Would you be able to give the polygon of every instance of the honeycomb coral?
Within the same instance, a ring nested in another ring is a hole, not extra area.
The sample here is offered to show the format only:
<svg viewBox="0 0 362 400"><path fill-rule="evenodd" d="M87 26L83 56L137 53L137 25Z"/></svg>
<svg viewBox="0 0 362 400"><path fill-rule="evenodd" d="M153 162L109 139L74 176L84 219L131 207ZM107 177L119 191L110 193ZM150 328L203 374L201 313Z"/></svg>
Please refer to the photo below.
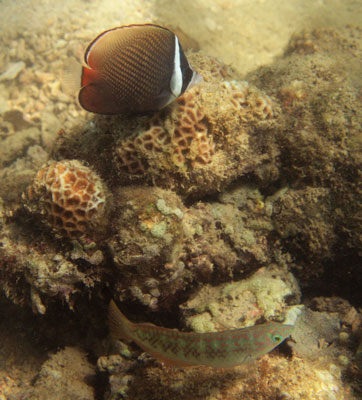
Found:
<svg viewBox="0 0 362 400"><path fill-rule="evenodd" d="M115 144L113 156L119 181L123 184L131 182L145 180L162 187L175 190L181 194L187 195L196 191L200 194L218 190L239 176L252 171L266 162L270 165L270 154L277 155L276 151L271 149L270 135L266 141L263 132L276 125L277 108L268 96L246 82L233 80L217 82L211 80L190 90L178 99L169 107L150 118L144 127L140 126L127 138L122 137Z"/></svg>
<svg viewBox="0 0 362 400"><path fill-rule="evenodd" d="M188 93L176 100L176 109L175 111L178 115L174 129L168 131L163 125L162 120L159 115L151 120L149 129L138 135L127 140L118 150L118 166L125 171L131 174L143 174L146 170L146 162L140 159L139 154L155 153L165 151L169 154L173 164L177 166L189 165L193 167L205 165L211 162L211 158L215 153L215 148L212 137L208 133L207 125L204 114L199 107L196 106L195 97L192 93Z"/></svg>
<svg viewBox="0 0 362 400"><path fill-rule="evenodd" d="M256 116L262 120L271 119L273 116L273 112L272 103L270 97L260 92L255 90L253 91L249 90L248 82L227 81L223 83L224 87L231 91L231 102L237 111L242 111L240 114L242 118L246 123L250 118L249 114Z"/></svg>
<svg viewBox="0 0 362 400"><path fill-rule="evenodd" d="M45 213L50 224L57 232L63 235L71 237L78 237L83 235L89 230L89 226L95 223L104 214L105 198L105 191L102 183L100 179L92 170L75 160L64 160L59 162L52 162L47 164L40 169L32 185L28 191L29 200L34 203L39 199L39 205L36 206L43 215Z"/></svg>
<svg viewBox="0 0 362 400"><path fill-rule="evenodd" d="M176 127L173 133L171 143L172 141L176 154L176 163L184 164L188 158L191 162L191 166L204 165L209 163L215 152L215 148L213 143L212 136L207 136L207 125L204 113L196 106L193 95L188 93L178 100L178 111L180 114L180 118L176 123Z"/></svg>

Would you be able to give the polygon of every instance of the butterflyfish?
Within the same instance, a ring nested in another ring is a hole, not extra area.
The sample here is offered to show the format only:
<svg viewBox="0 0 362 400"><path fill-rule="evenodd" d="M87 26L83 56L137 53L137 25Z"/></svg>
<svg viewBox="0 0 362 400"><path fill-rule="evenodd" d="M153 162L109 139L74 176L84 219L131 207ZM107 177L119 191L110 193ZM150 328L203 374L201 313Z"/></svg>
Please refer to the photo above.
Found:
<svg viewBox="0 0 362 400"><path fill-rule="evenodd" d="M207 333L181 332L177 330L160 327L149 323L133 323L124 316L112 300L109 306L108 319L111 336L115 339L124 339L134 342L146 352L168 365L179 366L210 366L216 368L228 368L249 362L264 355L272 350L290 336L295 325L284 324L273 321L251 327Z"/></svg>
<svg viewBox="0 0 362 400"><path fill-rule="evenodd" d="M143 25L134 25L122 26L107 30L96 37L88 46L84 55L84 64L81 75L81 88L78 96L80 105L88 111L100 114L140 114L156 111L168 105L192 86L201 81L201 76L191 68L180 44L178 37L168 29L154 24L145 24Z"/></svg>

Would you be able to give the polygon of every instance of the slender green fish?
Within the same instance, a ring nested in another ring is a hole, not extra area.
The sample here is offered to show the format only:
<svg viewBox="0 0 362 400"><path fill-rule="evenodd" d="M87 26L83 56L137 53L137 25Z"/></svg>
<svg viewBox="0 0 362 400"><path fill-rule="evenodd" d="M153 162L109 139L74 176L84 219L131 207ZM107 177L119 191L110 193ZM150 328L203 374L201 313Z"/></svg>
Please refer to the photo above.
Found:
<svg viewBox="0 0 362 400"><path fill-rule="evenodd" d="M133 323L124 316L112 300L109 306L109 315L108 313L110 331L113 338L133 341L146 352L167 364L177 366L192 366L203 365L218 368L228 368L248 362L264 355L272 350L290 336L294 326L275 322L270 322L256 326L219 332L201 333L186 332L160 327L147 323Z"/></svg>

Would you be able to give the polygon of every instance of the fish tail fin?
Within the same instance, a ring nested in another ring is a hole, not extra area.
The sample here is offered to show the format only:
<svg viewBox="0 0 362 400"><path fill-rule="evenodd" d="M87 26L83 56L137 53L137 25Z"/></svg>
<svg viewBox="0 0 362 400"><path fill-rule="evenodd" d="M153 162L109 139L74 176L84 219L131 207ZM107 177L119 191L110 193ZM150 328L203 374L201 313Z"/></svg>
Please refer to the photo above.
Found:
<svg viewBox="0 0 362 400"><path fill-rule="evenodd" d="M81 86L81 82L82 66L75 58L72 58L67 61L67 65L60 72L60 80L62 91L66 94L70 96L74 96L78 93Z"/></svg>
<svg viewBox="0 0 362 400"><path fill-rule="evenodd" d="M108 321L110 333L113 339L121 339L132 340L130 329L132 324L123 314L112 299L109 304L108 315Z"/></svg>

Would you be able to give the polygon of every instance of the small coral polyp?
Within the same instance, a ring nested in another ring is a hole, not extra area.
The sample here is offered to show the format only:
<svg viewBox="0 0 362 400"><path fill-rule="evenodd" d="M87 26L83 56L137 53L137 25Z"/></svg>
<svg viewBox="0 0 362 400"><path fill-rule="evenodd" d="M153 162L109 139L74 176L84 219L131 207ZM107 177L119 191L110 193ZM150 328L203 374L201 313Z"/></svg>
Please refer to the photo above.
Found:
<svg viewBox="0 0 362 400"><path fill-rule="evenodd" d="M103 215L105 203L105 192L100 178L89 168L78 161L74 160L64 160L57 162L51 162L42 167L39 171L32 185L29 189L28 194L30 200L40 199L39 205L44 209L38 211L46 214L48 220L51 226L60 234L74 238L85 235L89 229L89 227Z"/></svg>
<svg viewBox="0 0 362 400"><path fill-rule="evenodd" d="M250 120L250 116L248 116L248 112L262 120L270 119L274 117L272 101L269 96L260 92L256 89L250 90L248 82L244 81L239 82L237 81L224 81L223 86L231 92L231 102L237 111L242 111L241 115L243 120L246 121Z"/></svg>

